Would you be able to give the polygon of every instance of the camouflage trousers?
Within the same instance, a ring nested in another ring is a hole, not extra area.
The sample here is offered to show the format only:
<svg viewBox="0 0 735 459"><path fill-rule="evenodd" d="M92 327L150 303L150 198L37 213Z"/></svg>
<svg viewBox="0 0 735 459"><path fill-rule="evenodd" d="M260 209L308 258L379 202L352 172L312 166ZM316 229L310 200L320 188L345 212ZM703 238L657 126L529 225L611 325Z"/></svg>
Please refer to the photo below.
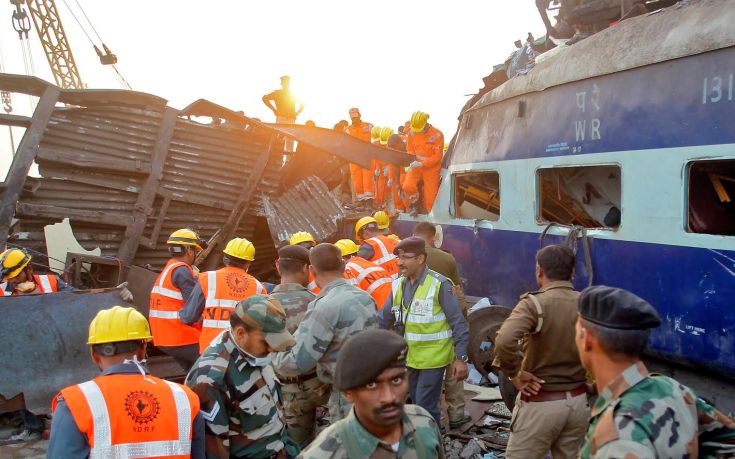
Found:
<svg viewBox="0 0 735 459"><path fill-rule="evenodd" d="M346 399L342 393L335 386L329 398L328 407L330 415L330 423L333 424L337 421L346 418L352 407L352 403Z"/></svg>
<svg viewBox="0 0 735 459"><path fill-rule="evenodd" d="M326 404L329 399L330 385L321 381L315 374L313 377L299 382L287 383L281 386L285 416L289 435L302 449L314 438L317 407Z"/></svg>

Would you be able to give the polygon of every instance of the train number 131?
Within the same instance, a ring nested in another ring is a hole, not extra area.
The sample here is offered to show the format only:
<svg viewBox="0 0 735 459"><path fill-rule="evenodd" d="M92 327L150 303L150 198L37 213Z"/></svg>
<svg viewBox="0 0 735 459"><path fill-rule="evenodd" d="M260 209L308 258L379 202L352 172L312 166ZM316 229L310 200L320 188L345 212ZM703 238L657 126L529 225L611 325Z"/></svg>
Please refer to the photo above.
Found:
<svg viewBox="0 0 735 459"><path fill-rule="evenodd" d="M728 101L733 101L733 90L734 76L732 73L724 77L716 76L709 78L705 77L703 81L702 96L702 104L713 103L717 103L725 99Z"/></svg>

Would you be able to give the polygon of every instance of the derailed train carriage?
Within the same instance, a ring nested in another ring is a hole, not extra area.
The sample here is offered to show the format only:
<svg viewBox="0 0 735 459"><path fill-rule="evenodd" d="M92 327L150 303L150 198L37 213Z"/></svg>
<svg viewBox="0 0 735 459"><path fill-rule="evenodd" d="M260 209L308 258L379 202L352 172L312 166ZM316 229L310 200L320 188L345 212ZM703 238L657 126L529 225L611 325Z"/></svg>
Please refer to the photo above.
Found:
<svg viewBox="0 0 735 459"><path fill-rule="evenodd" d="M731 391L735 384L735 143L735 9L729 0L705 0L681 4L622 22L572 46L551 50L529 74L510 79L462 111L455 144L445 158L446 168L436 202L427 217L402 216L395 225L402 236L409 234L416 221L425 218L443 227L443 247L457 257L468 295L489 298L498 307L472 314L469 321L475 337L474 361L487 371L493 350L479 351L481 341L493 342L495 332L523 292L535 290L534 254L543 245L566 241L579 250L574 285L580 289L595 283L626 288L654 304L664 321L650 340L651 365L660 370L671 372L728 411L735 409Z"/></svg>

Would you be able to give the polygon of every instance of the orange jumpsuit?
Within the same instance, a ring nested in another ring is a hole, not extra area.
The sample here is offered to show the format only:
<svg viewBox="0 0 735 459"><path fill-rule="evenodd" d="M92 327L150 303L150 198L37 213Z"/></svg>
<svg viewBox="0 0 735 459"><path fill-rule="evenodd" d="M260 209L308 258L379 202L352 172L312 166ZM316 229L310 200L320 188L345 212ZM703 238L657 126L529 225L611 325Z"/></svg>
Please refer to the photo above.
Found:
<svg viewBox="0 0 735 459"><path fill-rule="evenodd" d="M390 164L377 160L371 160L371 171L374 177L377 169L378 176L377 179L377 187L375 191L375 203L381 206L385 203L387 187L388 175L386 175L384 171ZM376 140L373 145L381 147L386 147Z"/></svg>
<svg viewBox="0 0 735 459"><path fill-rule="evenodd" d="M410 169L407 173L403 185L403 189L409 201L415 201L418 197L418 181L423 180L423 203L426 211L430 212L438 192L441 164L443 156L444 138L442 132L432 126L427 124L425 131L421 133L415 133L410 129L407 144L407 152L416 155L416 160L421 163L421 167Z"/></svg>
<svg viewBox="0 0 735 459"><path fill-rule="evenodd" d="M357 200L374 199L373 171L363 168L356 164L350 163L350 169L351 177ZM362 122L358 125L354 125L350 124L347 129L348 134L359 139L367 142L371 142L371 132L372 126L370 123Z"/></svg>

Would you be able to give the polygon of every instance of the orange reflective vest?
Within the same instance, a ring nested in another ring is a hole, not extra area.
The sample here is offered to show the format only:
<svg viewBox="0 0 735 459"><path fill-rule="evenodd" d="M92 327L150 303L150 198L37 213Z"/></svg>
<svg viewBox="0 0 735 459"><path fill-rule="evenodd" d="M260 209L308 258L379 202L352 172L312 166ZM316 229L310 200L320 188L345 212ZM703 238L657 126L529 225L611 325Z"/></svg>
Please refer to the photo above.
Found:
<svg viewBox="0 0 735 459"><path fill-rule="evenodd" d="M319 294L321 290L319 286L317 285L314 274L310 271L309 274L309 282L307 286L308 290L315 295Z"/></svg>
<svg viewBox="0 0 735 459"><path fill-rule="evenodd" d="M199 398L187 387L150 376L135 374L113 374L101 376L89 381L63 389L52 402L52 412L55 411L59 395L63 398L79 431L86 436L90 449L90 458L190 458L194 419L199 411Z"/></svg>
<svg viewBox="0 0 735 459"><path fill-rule="evenodd" d="M31 293L49 293L58 292L58 283L56 275L34 275L33 276L36 287L36 291ZM10 292L6 291L7 282L0 284L0 296L15 296L19 294L16 291Z"/></svg>
<svg viewBox="0 0 735 459"><path fill-rule="evenodd" d="M424 170L440 169L443 156L444 138L442 132L432 126L424 133L415 133L410 129L407 142L407 152L415 154L417 161L421 162Z"/></svg>
<svg viewBox="0 0 735 459"><path fill-rule="evenodd" d="M344 278L351 284L365 291L371 295L376 303L376 309L380 310L387 300L391 293L391 287L393 279L389 273L383 268L358 256L354 256L345 264Z"/></svg>
<svg viewBox="0 0 735 459"><path fill-rule="evenodd" d="M232 312L240 301L257 294L267 294L266 290L260 282L241 268L225 267L216 271L211 271L199 274L198 280L205 299L205 307L203 313L202 329L200 336L200 353L204 351L217 336L224 330L229 329L230 325L229 320Z"/></svg>
<svg viewBox="0 0 735 459"><path fill-rule="evenodd" d="M154 283L150 296L149 321L153 337L154 346L184 346L199 343L200 330L184 323L179 318L179 312L185 304L181 291L174 285L172 279L174 270L183 266L193 274L191 266L186 263L174 259L170 259Z"/></svg>
<svg viewBox="0 0 735 459"><path fill-rule="evenodd" d="M384 235L380 235L366 240L365 243L370 245L373 250L373 257L369 260L385 269L394 279L398 277L397 274L398 273L397 258L392 252L399 241Z"/></svg>

